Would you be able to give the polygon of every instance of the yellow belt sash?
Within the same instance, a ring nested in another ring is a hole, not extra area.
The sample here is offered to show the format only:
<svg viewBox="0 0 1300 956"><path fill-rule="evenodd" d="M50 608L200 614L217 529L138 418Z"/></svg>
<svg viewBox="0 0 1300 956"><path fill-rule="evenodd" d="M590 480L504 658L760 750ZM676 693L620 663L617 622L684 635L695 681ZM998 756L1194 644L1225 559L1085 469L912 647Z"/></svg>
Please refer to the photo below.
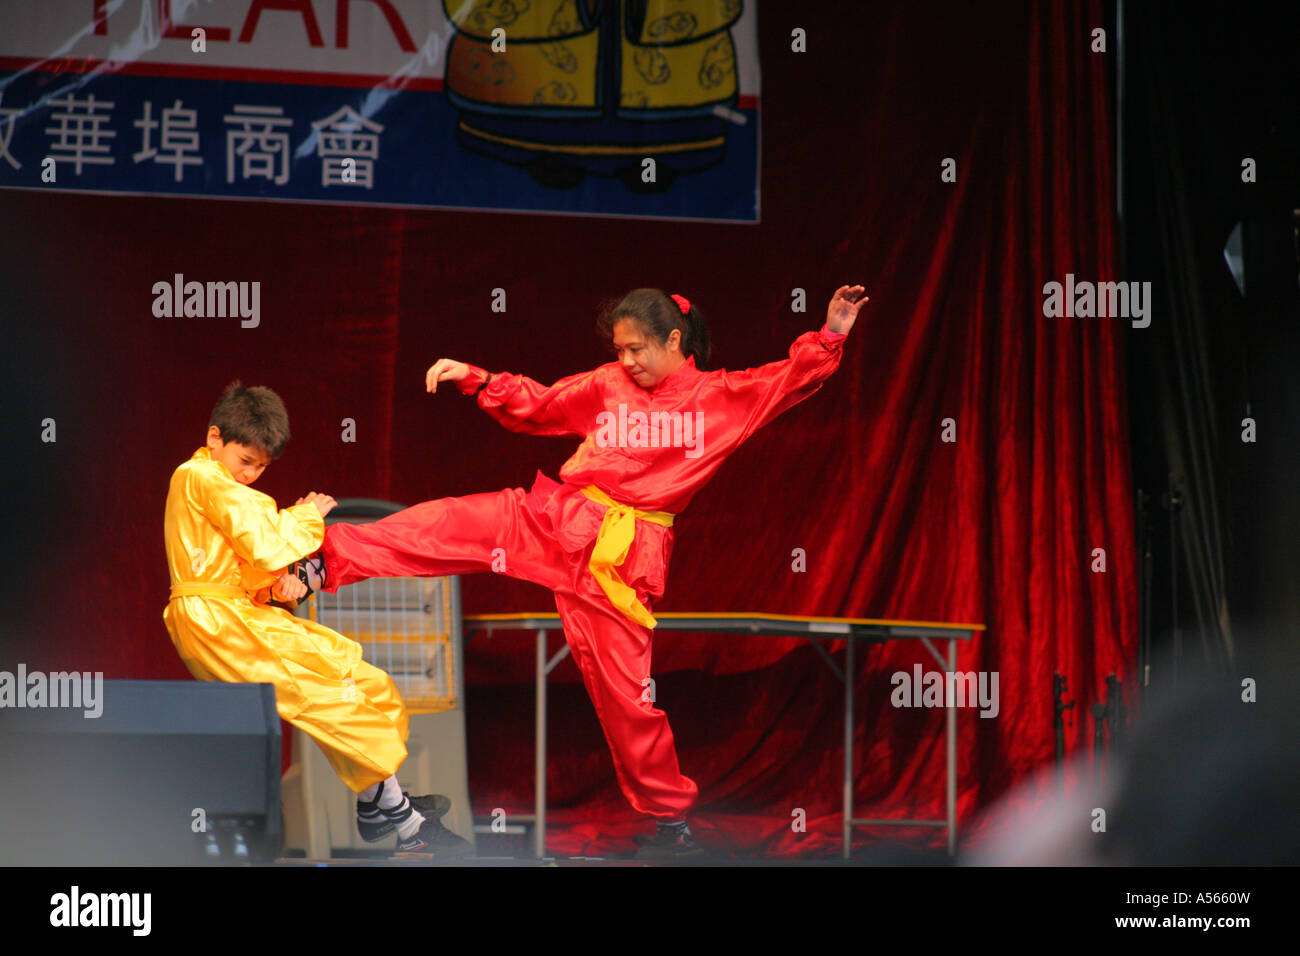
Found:
<svg viewBox="0 0 1300 956"><path fill-rule="evenodd" d="M615 501L593 484L581 489L583 494L607 508L596 538L589 565L592 574L616 608L632 621L646 627L655 628L657 621L637 598L634 590L622 580L615 569L624 562L635 535L635 520L649 521L667 527L672 526L674 515L668 512L643 510Z"/></svg>
<svg viewBox="0 0 1300 956"><path fill-rule="evenodd" d="M240 586L201 582L181 582L171 586L170 599L187 596L195 596L250 599L248 592Z"/></svg>

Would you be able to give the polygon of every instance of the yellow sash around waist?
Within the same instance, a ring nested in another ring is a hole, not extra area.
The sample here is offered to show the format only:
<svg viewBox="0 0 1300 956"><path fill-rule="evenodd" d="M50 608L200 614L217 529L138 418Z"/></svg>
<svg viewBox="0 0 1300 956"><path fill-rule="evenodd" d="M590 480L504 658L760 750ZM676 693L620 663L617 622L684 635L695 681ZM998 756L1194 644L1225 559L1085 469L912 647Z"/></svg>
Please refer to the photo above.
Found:
<svg viewBox="0 0 1300 956"><path fill-rule="evenodd" d="M596 538L589 564L592 574L616 608L631 620L646 627L655 628L657 621L637 598L634 590L621 579L614 567L623 564L634 538L636 520L650 521L669 528L673 523L674 514L666 512L641 510L614 500L594 485L589 485L581 489L583 494L607 508Z"/></svg>
<svg viewBox="0 0 1300 956"><path fill-rule="evenodd" d="M187 596L195 596L250 599L248 592L239 586L202 582L181 582L171 586L170 599Z"/></svg>

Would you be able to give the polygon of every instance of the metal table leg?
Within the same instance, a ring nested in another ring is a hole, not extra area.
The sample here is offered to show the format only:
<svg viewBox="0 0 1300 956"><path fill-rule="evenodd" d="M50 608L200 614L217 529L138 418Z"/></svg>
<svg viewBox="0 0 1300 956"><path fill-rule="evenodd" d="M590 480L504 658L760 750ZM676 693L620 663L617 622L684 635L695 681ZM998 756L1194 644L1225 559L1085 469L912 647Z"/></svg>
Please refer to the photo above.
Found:
<svg viewBox="0 0 1300 956"><path fill-rule="evenodd" d="M947 730L946 783L948 850L950 857L954 855L956 842L956 815L957 759L956 755L957 741L957 713L955 704L950 695L947 704L946 713ZM956 672L956 658L957 654L956 641L950 638L948 642L948 669L951 674Z"/></svg>
<svg viewBox="0 0 1300 956"><path fill-rule="evenodd" d="M536 662L535 760L535 776L534 853L539 858L546 856L547 721L547 676L571 652L567 643L548 661L547 656L547 630L539 629L537 639Z"/></svg>
<svg viewBox="0 0 1300 956"><path fill-rule="evenodd" d="M546 801L546 729L547 633L546 629L539 629L537 636L536 655L535 750L535 814L534 847L535 856L541 858L545 855Z"/></svg>
<svg viewBox="0 0 1300 956"><path fill-rule="evenodd" d="M851 636L846 638L846 664L843 678L845 690L844 758L842 836L842 859L849 860L851 851L851 827L853 803L853 766L854 760L853 745L854 701L854 640Z"/></svg>
<svg viewBox="0 0 1300 956"><path fill-rule="evenodd" d="M956 833L957 742L957 713L954 701L949 697L945 703L946 716L945 741L946 745L945 770L946 825L948 836L948 850L950 857L955 853ZM947 637L948 652L946 661L927 636L920 640L938 664L950 673L956 673L957 661L956 637Z"/></svg>

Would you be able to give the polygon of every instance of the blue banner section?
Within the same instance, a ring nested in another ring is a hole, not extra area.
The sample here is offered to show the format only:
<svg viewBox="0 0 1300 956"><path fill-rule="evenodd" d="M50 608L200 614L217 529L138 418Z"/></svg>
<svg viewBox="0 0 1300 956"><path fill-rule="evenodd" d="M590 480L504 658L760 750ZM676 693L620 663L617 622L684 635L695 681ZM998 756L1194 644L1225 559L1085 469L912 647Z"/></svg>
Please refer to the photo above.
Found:
<svg viewBox="0 0 1300 956"><path fill-rule="evenodd" d="M757 222L758 218L758 110L733 106L702 114L629 119L614 110L604 117L494 115L490 110L462 108L445 92L144 76L110 73L85 75L30 70L0 74L0 187L186 195Z"/></svg>

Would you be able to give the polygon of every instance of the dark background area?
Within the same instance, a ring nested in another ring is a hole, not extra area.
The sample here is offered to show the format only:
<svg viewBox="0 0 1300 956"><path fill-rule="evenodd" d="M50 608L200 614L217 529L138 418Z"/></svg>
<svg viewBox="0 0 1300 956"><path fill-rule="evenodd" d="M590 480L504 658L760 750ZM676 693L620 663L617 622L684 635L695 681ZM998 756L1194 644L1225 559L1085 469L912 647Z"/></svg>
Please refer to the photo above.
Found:
<svg viewBox="0 0 1300 956"><path fill-rule="evenodd" d="M1300 642L1300 501L1296 477L1300 467L1300 151L1300 62L1294 51L1300 18L1296 8L1261 3L1211 12L1169 3L1129 3L1127 7L1123 150L1125 264L1128 275L1152 281L1158 322L1130 337L1131 421L1136 485L1151 497L1148 507L1152 652L1171 655L1164 674L1153 675L1152 682L1205 674L1258 674L1267 648ZM1224 247L1235 226L1241 230L1245 290L1238 287L1224 258ZM1172 528L1166 497L1173 488L1182 502ZM1256 182L1243 182L1243 160L1255 163ZM1243 441L1247 417L1255 421L1256 441ZM1176 618L1181 659L1174 663Z"/></svg>

